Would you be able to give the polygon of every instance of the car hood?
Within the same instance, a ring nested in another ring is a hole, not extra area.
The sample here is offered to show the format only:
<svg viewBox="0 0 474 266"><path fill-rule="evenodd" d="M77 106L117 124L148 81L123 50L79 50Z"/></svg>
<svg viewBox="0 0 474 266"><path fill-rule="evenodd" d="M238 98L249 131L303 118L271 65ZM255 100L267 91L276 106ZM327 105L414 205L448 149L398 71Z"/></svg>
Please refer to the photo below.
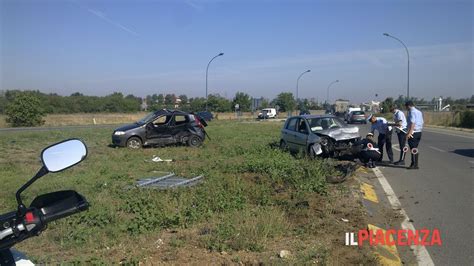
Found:
<svg viewBox="0 0 474 266"><path fill-rule="evenodd" d="M129 130L137 128L141 126L143 126L137 123L133 123L135 124L130 124L124 125L114 130L117 131L124 131L124 132Z"/></svg>
<svg viewBox="0 0 474 266"><path fill-rule="evenodd" d="M340 128L334 128L315 132L316 134L329 136L337 141L351 139L360 137L359 128L357 127L344 127Z"/></svg>

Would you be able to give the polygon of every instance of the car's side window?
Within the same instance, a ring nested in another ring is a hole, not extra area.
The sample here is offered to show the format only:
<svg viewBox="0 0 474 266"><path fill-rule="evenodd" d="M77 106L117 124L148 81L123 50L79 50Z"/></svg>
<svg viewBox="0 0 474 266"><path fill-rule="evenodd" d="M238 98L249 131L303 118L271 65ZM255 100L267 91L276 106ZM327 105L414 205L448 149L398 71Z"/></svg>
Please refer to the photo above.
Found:
<svg viewBox="0 0 474 266"><path fill-rule="evenodd" d="M172 115L164 115L162 116L161 116L154 120L153 123L154 126L162 126L168 124L169 120L170 122L171 116Z"/></svg>
<svg viewBox="0 0 474 266"><path fill-rule="evenodd" d="M305 120L301 118L300 117L298 124L298 131L299 133L308 134L308 132Z"/></svg>
<svg viewBox="0 0 474 266"><path fill-rule="evenodd" d="M175 125L180 125L184 124L188 122L187 120L187 116L183 115L175 115L174 121L175 119Z"/></svg>
<svg viewBox="0 0 474 266"><path fill-rule="evenodd" d="M294 131L296 131L297 118L293 118L291 119L290 119L287 125L286 129Z"/></svg>

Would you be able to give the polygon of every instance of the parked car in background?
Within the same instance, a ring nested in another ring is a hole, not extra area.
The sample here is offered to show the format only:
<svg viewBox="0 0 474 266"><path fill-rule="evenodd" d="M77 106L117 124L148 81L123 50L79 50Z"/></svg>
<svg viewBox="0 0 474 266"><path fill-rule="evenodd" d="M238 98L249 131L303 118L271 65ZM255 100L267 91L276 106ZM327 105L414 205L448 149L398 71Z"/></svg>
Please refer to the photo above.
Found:
<svg viewBox="0 0 474 266"><path fill-rule="evenodd" d="M212 121L214 118L213 114L211 112L207 111L203 111L195 113L200 117L202 118L202 120L208 121Z"/></svg>
<svg viewBox="0 0 474 266"><path fill-rule="evenodd" d="M364 111L353 111L348 114L348 118L347 122L348 124L357 123L362 123L366 124L367 123L367 119L366 115Z"/></svg>
<svg viewBox="0 0 474 266"><path fill-rule="evenodd" d="M346 113L345 112L344 120L347 121L349 120L349 114L354 111L361 111L361 108L359 107L349 107Z"/></svg>
<svg viewBox="0 0 474 266"><path fill-rule="evenodd" d="M121 147L127 147L135 149L145 146L162 146L170 144L186 144L192 147L197 147L201 145L207 134L204 128L208 124L197 115L176 110L169 110L163 109L151 113L139 121L134 123L117 128L112 135L112 141L113 145Z"/></svg>
<svg viewBox="0 0 474 266"><path fill-rule="evenodd" d="M260 119L264 119L275 118L277 117L277 112L275 108L264 108L266 109L262 109L262 111L258 114L258 118Z"/></svg>
<svg viewBox="0 0 474 266"><path fill-rule="evenodd" d="M359 128L355 126L350 126L346 124L338 118L332 115L302 115L288 118L285 123L281 131L280 148L289 150L292 152L299 152L303 151L313 157L320 155L327 157L338 157L347 154L352 154L352 147L353 143L360 140Z"/></svg>

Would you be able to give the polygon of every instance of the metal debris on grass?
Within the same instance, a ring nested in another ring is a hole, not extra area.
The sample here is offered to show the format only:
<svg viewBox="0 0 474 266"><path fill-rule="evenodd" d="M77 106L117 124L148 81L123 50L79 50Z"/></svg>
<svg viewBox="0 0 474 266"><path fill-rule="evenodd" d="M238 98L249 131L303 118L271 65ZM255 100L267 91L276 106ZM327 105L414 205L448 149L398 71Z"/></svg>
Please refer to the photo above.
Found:
<svg viewBox="0 0 474 266"><path fill-rule="evenodd" d="M163 159L158 156L154 155L153 154L153 159L152 157L151 162L171 162L174 160L172 159Z"/></svg>
<svg viewBox="0 0 474 266"><path fill-rule="evenodd" d="M173 173L166 173L166 174L158 177L154 177L142 179L138 181L136 186L139 187L155 188L162 189L167 189L177 187L184 187L191 186L195 185L201 181L203 175L199 175L195 177L191 178L186 178L177 176Z"/></svg>

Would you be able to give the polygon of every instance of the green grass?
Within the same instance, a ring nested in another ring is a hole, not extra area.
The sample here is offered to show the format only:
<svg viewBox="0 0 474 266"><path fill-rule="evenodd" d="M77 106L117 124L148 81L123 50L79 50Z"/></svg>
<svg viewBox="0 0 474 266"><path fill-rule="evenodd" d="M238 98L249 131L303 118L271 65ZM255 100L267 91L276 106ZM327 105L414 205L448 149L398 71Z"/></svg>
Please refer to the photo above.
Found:
<svg viewBox="0 0 474 266"><path fill-rule="evenodd" d="M315 238L327 239L331 237L343 238L343 234L332 237L334 228L341 232L348 229L335 224L327 224L335 218L335 204L351 202L356 207L349 190L341 190L328 186L324 180L326 175L334 174L335 170L330 162L321 160L310 160L301 156L293 156L276 148L274 144L278 142L281 123L258 123L212 122L207 129L212 140L207 140L201 148L195 149L184 147L151 148L139 150L109 147L112 129L80 129L57 131L0 133L0 179L2 183L0 209L1 213L17 208L14 196L16 190L40 168L39 154L44 147L67 138L76 137L83 139L89 147L89 157L79 165L58 174L50 174L40 179L22 195L27 205L36 195L62 189L74 189L85 196L91 204L89 211L52 223L40 237L28 240L17 246L39 263L69 262L73 263L82 262L96 263L145 261L149 258L176 263L180 258L173 254L180 250L188 250L192 247L213 253L223 251L239 253L265 260L271 258L280 241L290 243L293 238L303 247L300 252L307 263L316 257L318 262L326 261L330 252L339 246L333 243L317 247L317 255L312 247L304 248L307 243L314 243ZM175 189L169 191L129 188L137 179L157 175L152 171L166 171L189 177L204 174L204 182L194 187ZM169 231L176 232L158 252L154 243L158 237L166 237ZM173 163L160 163L148 162L154 154L166 159L175 159ZM368 258L367 253L361 252L362 261ZM233 258L241 256L229 256L229 263Z"/></svg>

